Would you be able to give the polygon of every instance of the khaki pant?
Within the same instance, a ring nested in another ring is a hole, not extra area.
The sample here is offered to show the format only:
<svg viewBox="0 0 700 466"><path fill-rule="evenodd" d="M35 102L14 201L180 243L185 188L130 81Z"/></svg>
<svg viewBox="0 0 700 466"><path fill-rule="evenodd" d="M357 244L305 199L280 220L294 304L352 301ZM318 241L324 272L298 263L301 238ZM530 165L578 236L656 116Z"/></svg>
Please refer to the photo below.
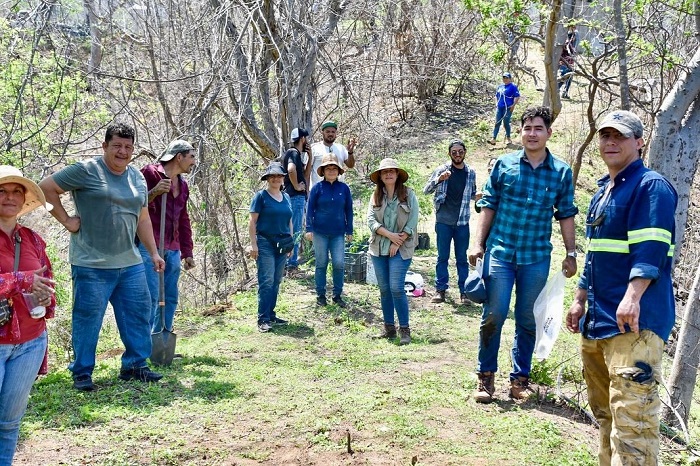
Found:
<svg viewBox="0 0 700 466"><path fill-rule="evenodd" d="M601 340L582 339L583 374L587 384L588 400L594 416L600 424L599 461L600 466L657 466L659 450L659 422L660 400L658 394L658 385L661 380L661 364L664 341L651 331L644 330L638 335L630 332Z"/></svg>

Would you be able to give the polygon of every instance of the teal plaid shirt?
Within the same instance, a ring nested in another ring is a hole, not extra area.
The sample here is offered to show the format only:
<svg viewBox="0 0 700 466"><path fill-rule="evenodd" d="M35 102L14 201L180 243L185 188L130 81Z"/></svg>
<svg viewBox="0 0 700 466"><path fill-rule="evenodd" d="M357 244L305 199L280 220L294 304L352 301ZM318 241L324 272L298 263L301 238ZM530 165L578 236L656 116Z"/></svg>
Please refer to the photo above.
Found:
<svg viewBox="0 0 700 466"><path fill-rule="evenodd" d="M487 241L486 247L490 254L499 260L524 265L542 261L551 255L552 216L558 221L578 214L578 208L574 205L573 198L574 189L571 169L569 165L553 156L547 148L547 155L543 163L535 169L527 162L523 150L502 156L498 159L484 188L483 197L477 203L477 207L495 210L495 215Z"/></svg>

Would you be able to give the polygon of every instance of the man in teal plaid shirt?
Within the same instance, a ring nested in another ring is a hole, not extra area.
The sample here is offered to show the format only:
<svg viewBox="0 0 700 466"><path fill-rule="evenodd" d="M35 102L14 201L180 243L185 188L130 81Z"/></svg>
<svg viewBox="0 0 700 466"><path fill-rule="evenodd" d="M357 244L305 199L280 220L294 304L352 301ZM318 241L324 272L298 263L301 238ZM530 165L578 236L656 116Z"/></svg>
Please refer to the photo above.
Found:
<svg viewBox="0 0 700 466"><path fill-rule="evenodd" d="M502 328L509 311L512 290L515 285L515 336L512 351L513 370L510 375L510 396L515 399L526 398L536 333L533 310L534 302L546 283L550 268L551 250L552 216L559 222L567 254L561 268L568 278L576 274L576 259L574 218L579 209L574 205L572 173L569 165L553 156L545 145L551 135L551 110L547 107L533 107L526 109L521 118L521 142L524 149L499 157L484 188L483 196L477 203L481 211L475 239L469 252L469 261L474 265L477 258L484 257L484 277L488 297L483 307L477 368L479 383L475 397L476 402L488 403L492 401L495 388L494 380L497 364Z"/></svg>

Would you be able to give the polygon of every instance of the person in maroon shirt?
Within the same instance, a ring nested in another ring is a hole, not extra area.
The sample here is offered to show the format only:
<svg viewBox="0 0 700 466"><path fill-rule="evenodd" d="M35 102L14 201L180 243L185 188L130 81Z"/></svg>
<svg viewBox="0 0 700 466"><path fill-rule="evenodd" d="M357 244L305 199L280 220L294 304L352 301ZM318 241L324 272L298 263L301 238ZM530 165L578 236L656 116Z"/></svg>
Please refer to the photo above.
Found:
<svg viewBox="0 0 700 466"><path fill-rule="evenodd" d="M18 223L18 217L43 205L49 210L52 206L46 203L42 190L35 183L23 177L21 170L3 164L0 168L0 306L11 312L9 316L3 315L4 324L0 325L0 466L11 466L18 439L21 419L26 409L31 388L38 374L47 372L47 336L45 319L53 317L55 302L51 266L42 238L32 230ZM15 268L16 251L20 259Z"/></svg>
<svg viewBox="0 0 700 466"><path fill-rule="evenodd" d="M189 197L189 188L182 175L190 173L196 164L195 150L189 142L182 140L173 140L154 164L145 165L141 171L146 181L148 190L148 208L156 243L160 241L162 195L167 195L165 220L164 259L166 264L164 273L165 293L165 329L172 331L175 311L178 303L178 282L182 265L186 271L194 267L192 231L187 209L187 201ZM143 245L139 243L139 249L147 270L146 275L151 296L152 310L151 326L154 333L163 330L158 304L159 284L158 274L153 269L150 256Z"/></svg>

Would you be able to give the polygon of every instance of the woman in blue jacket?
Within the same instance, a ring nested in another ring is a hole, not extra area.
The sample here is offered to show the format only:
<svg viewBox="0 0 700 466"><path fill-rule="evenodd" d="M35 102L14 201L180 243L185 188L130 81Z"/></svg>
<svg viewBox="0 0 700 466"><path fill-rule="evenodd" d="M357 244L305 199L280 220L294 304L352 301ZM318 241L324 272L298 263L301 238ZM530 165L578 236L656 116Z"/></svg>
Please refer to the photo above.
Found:
<svg viewBox="0 0 700 466"><path fill-rule="evenodd" d="M321 165L317 169L317 174L323 178L321 182L314 184L310 192L307 206L306 229L306 239L313 242L315 257L315 285L317 296L317 305L322 306L327 306L326 289L326 277L329 253L331 258L333 283L333 303L341 307L347 306L341 297L344 283L344 240L352 241L353 223L353 214L352 199L349 187L337 179L344 171L333 154L328 154L323 157Z"/></svg>

